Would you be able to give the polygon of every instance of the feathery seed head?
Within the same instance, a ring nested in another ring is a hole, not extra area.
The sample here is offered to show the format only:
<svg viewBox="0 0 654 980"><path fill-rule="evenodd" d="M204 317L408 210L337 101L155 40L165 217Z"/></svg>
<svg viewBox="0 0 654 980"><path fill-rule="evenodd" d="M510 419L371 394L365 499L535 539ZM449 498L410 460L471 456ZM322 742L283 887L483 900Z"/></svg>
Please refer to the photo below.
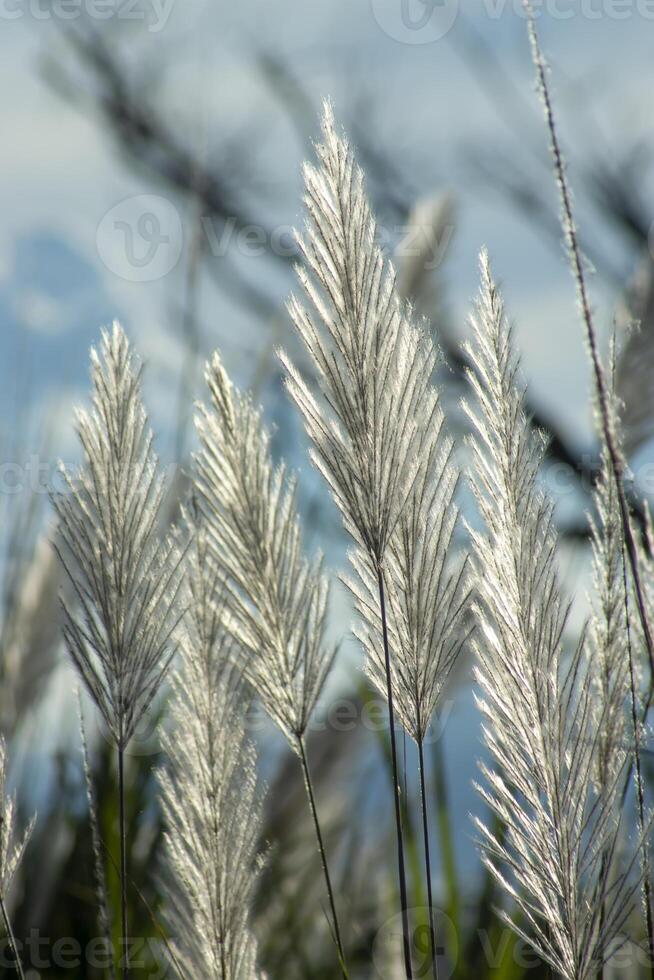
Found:
<svg viewBox="0 0 654 980"><path fill-rule="evenodd" d="M256 854L261 826L261 801L257 787L254 749L245 734L247 694L235 665L234 641L223 622L227 599L224 584L217 577L202 533L194 523L189 525L192 537L188 552L189 577L192 600L186 615L180 643L180 663L172 677L172 730L163 740L171 765L159 773L166 833L166 853L173 882L166 914L171 933L175 938L176 956L192 980L253 980L256 976L257 945L250 926L250 909L260 861Z"/></svg>
<svg viewBox="0 0 654 980"><path fill-rule="evenodd" d="M9 796L6 791L7 761L6 745L4 737L0 736L0 898L4 901L33 830L35 822L34 816L20 839L16 841L15 830L15 796Z"/></svg>
<svg viewBox="0 0 654 980"><path fill-rule="evenodd" d="M376 226L365 193L363 176L346 141L337 133L330 105L325 105L322 144L317 147L319 166L305 166L307 226L299 241L304 264L297 272L307 300L306 306L293 296L288 309L312 362L322 394L317 399L285 353L279 354L287 372L287 387L300 410L313 445L312 457L328 484L341 511L347 531L380 568L390 538L420 464L422 422L433 407L423 397L436 361L436 351L422 329L413 324L395 289L395 272L376 243Z"/></svg>
<svg viewBox="0 0 654 980"><path fill-rule="evenodd" d="M91 411L78 411L78 432L84 456L80 471L73 475L61 465L66 488L52 497L59 521L57 550L73 588L74 600L62 600L65 638L71 658L118 746L125 749L139 720L157 692L173 654L173 635L179 617L176 602L182 581L181 556L159 526L164 490L153 445L153 438L140 397L140 370L135 368L128 340L117 322L111 332L103 332L101 350L91 352L91 370L94 393Z"/></svg>
<svg viewBox="0 0 654 980"><path fill-rule="evenodd" d="M357 547L353 560L357 581L348 582L365 627L357 632L367 653L367 671L384 697L388 691L378 591L382 574L388 598L392 685L401 722L414 739L423 741L437 700L464 640L463 617L467 603L464 570L449 571L448 558L458 517L455 499L457 476L452 460L452 445L444 430L444 419L432 378L438 355L424 325L416 323L397 291L394 271L376 243L376 226L365 193L363 176L346 141L336 131L331 105L324 107L323 142L317 149L319 167L305 166L307 225L300 246L305 265L298 272L308 302L306 307L293 297L288 308L309 355L322 393L316 398L286 355L282 354L290 393L302 413L313 447L313 459L326 479Z"/></svg>
<svg viewBox="0 0 654 980"><path fill-rule="evenodd" d="M328 589L320 555L308 562L303 553L300 525L296 511L296 482L283 465L274 467L270 452L270 436L249 395L238 392L231 383L217 353L205 373L211 397L210 407L200 407L196 419L201 448L196 457L195 486L198 506L212 560L226 584L229 625L242 653L242 668L264 706L295 748L297 738L303 736L332 664L335 653L325 642Z"/></svg>
<svg viewBox="0 0 654 980"><path fill-rule="evenodd" d="M544 444L530 429L517 379L518 365L499 293L492 279L486 253L481 254L482 286L473 323L474 341L467 347L477 408L465 407L473 426L474 490L487 532L471 531L478 569L476 613L479 627L475 640L485 739L495 766L481 765L486 785L478 788L484 802L507 829L502 838L476 819L485 863L522 913L526 926L507 920L566 980L590 980L597 972L631 910L639 879L628 870L615 868L613 859L617 848L620 782L616 771L598 792L593 779L599 746L593 687L588 683L584 636L566 662L561 645L568 610L558 586L555 565L556 538L551 504L536 483Z"/></svg>

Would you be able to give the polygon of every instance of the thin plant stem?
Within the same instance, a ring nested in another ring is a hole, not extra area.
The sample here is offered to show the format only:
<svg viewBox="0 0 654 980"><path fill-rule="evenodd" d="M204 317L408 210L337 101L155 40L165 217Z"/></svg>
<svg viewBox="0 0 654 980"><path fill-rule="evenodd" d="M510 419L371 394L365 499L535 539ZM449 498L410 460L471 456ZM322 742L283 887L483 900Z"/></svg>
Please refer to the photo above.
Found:
<svg viewBox="0 0 654 980"><path fill-rule="evenodd" d="M645 810L644 791L641 762L640 727L637 703L634 664L629 613L629 602L626 564L623 545L622 563L624 588L625 617L627 640L630 686L631 717L634 733L634 751L639 827L642 841L643 861L643 883L648 943L649 975L654 980L654 921L652 909L652 892L650 876L650 861L648 844L645 832Z"/></svg>
<svg viewBox="0 0 654 980"><path fill-rule="evenodd" d="M102 842L99 828L97 804L93 787L93 783L80 690L78 686L76 693L78 705L78 713L84 773L86 789L96 885L97 917L99 928L105 939L108 949L112 948L106 879L102 857ZM109 967L110 980L115 980L115 964L112 956Z"/></svg>
<svg viewBox="0 0 654 980"><path fill-rule="evenodd" d="M15 938L9 917L7 911L4 897L0 895L0 907L5 928L14 958L15 962L16 970L21 980L25 980L25 976L19 955Z"/></svg>
<svg viewBox="0 0 654 980"><path fill-rule="evenodd" d="M158 921L151 906L133 878L128 877L129 883L148 913L151 920L155 928L159 934L165 946L175 970L180 980L186 980L166 932ZM116 875L120 874L114 857L105 842L99 837L99 845L103 850Z"/></svg>
<svg viewBox="0 0 654 980"><path fill-rule="evenodd" d="M654 640L647 610L639 565L638 552L632 528L623 479L623 467L620 452L614 435L607 391L602 368L578 239L570 191L565 171L564 159L560 146L546 74L546 65L540 47L531 0L524 0L536 70L551 142L551 152L562 204L563 228L568 248L572 272L577 288L579 301L594 378L601 425L617 490L625 545L629 561L638 611L649 659L651 676L654 681Z"/></svg>
<svg viewBox="0 0 654 980"><path fill-rule="evenodd" d="M438 980L437 952L436 948L432 883L429 833L426 800L425 770L423 744L424 740L419 738L418 743L420 791L424 844L425 868L429 913L429 932L432 968L434 980Z"/></svg>
<svg viewBox="0 0 654 980"><path fill-rule="evenodd" d="M600 915L600 931L601 929L603 932L606 915L606 901L605 892L606 888L604 884L602 886L602 893ZM602 882L604 882L607 865L607 855L605 851L602 857L600 871L600 877ZM596 980L604 980L604 976L605 972L604 967L605 965L603 960L596 974Z"/></svg>
<svg viewBox="0 0 654 980"><path fill-rule="evenodd" d="M314 825L315 831L331 912L334 932L334 936L338 951L342 974L345 980L349 980L334 896L323 837L318 815L313 786L303 736L298 735L297 740L306 790Z"/></svg>
<svg viewBox="0 0 654 980"><path fill-rule="evenodd" d="M404 961L407 980L412 980L411 947L409 929L406 877L402 829L400 792L398 772L394 707L392 688L391 667L384 582L382 569L378 566L378 583L384 652L390 734L397 845L398 869L402 920Z"/></svg>
<svg viewBox="0 0 654 980"><path fill-rule="evenodd" d="M120 865L121 920L121 946L122 956L120 965L123 980L129 980L130 972L128 931L127 918L127 849L125 811L124 760L124 749L119 744L118 752L119 798Z"/></svg>

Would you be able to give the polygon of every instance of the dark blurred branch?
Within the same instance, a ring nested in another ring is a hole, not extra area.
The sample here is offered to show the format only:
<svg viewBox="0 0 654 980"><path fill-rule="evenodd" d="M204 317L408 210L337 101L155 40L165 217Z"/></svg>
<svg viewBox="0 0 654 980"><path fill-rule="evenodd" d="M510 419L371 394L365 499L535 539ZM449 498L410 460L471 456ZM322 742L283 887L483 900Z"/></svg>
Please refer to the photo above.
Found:
<svg viewBox="0 0 654 980"><path fill-rule="evenodd" d="M560 225L554 199L550 200L542 196L539 183L517 166L508 156L497 153L492 157L488 154L482 156L474 149L466 154L468 165L486 185L500 194L504 201L509 201L518 213L522 214L539 233L544 232L556 253L561 254ZM584 254L599 273L617 289L624 288L625 276L595 243L584 238L582 245Z"/></svg>
<svg viewBox="0 0 654 980"><path fill-rule="evenodd" d="M263 49L257 53L256 62L259 72L272 93L286 113L297 134L301 146L308 149L316 129L318 111L311 97L299 78L281 58L271 51Z"/></svg>
<svg viewBox="0 0 654 980"><path fill-rule="evenodd" d="M187 149L152 104L144 104L126 81L127 74L114 51L109 49L98 32L88 26L76 28L68 26L64 36L95 81L96 87L91 96L93 106L99 113L121 149L137 164L146 166L154 176L184 195L193 194L201 202L203 214L227 223L237 232L255 225L262 230L268 240L270 236L264 225L244 208L225 174L209 168L204 161ZM288 265L288 257L269 249L269 255L280 264ZM243 157L247 154L244 146Z"/></svg>
<svg viewBox="0 0 654 980"><path fill-rule="evenodd" d="M531 220L535 219L556 248L560 250L560 228L555 198L543 198L540 190L542 174L550 177L548 147L537 124L540 120L534 108L489 42L470 19L459 10L456 28L448 34L448 41L515 140L516 151L490 157L486 146L481 154L477 146L467 157L484 181L500 193ZM650 225L650 213L638 192L645 182L643 172L652 162L652 152L644 145L619 160L602 159L613 149L605 146L599 151L600 141L593 130L593 159L577 166L581 174L578 184L602 221L608 222L625 235L638 256L647 244ZM580 240L583 252L599 272L622 290L626 277L597 245L597 235L591 240ZM589 124L588 100L593 96L590 92L584 102L582 123ZM519 154L527 153L531 160L530 169L516 162Z"/></svg>
<svg viewBox="0 0 654 980"><path fill-rule="evenodd" d="M97 110L123 152L135 163L146 166L152 174L179 193L193 199L202 221L217 221L216 238L225 229L238 232L253 225L262 230L266 243L272 241L263 224L247 211L223 167L212 166L188 149L158 110L134 90L115 50L110 49L92 26L67 24L63 34L94 83L82 87L64 83L63 90L78 98L84 93L85 101ZM392 156L370 133L371 127L352 122L360 159L367 172L376 209L399 221L405 220L418 195ZM313 102L289 68L277 57L267 52L257 54L258 66L304 142L308 142L312 127ZM267 323L279 308L279 301L268 294L254 279L245 276L236 258L227 251L218 262L207 262L207 267L224 293ZM486 176L558 242L559 234L555 210L517 169L500 163L486 168ZM534 422L547 436L549 461L564 464L578 477L580 489L587 494L597 478L597 463L570 442L554 419L532 402L526 406ZM631 237L642 238L646 227L636 206L636 197L620 187L611 171L595 169L594 192L617 222L630 229ZM495 58L467 23L463 48L470 59L475 53L483 69L494 79L490 91L497 98L511 90L511 100L524 106L524 100ZM464 380L467 362L456 344L439 337L455 375ZM261 261L271 260L278 268L289 268L298 253L267 247ZM622 279L605 257L585 243L590 258L613 282ZM585 520L580 526L563 530L573 536L588 534ZM642 507L634 498L631 502L637 517L642 521ZM540 159L537 148L531 150Z"/></svg>

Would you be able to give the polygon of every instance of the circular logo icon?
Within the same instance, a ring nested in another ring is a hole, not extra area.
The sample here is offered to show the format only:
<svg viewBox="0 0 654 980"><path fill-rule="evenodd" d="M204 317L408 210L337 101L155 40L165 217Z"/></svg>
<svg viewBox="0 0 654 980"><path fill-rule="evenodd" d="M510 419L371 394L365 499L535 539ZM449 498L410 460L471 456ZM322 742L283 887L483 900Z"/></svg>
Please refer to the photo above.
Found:
<svg viewBox="0 0 654 980"><path fill-rule="evenodd" d="M167 725L168 719L163 712L163 705L158 703L153 705L141 715L133 735L124 750L124 756L143 757L153 756L161 753L161 736ZM111 745L115 745L115 740L103 716L98 712L98 730L101 736Z"/></svg>
<svg viewBox="0 0 654 980"><path fill-rule="evenodd" d="M373 961L378 976L384 980L396 980L404 960L404 940L402 915L398 914L384 924L377 934L373 946ZM431 927L428 907L408 909L408 935L414 978L432 977ZM454 973L458 955L458 939L454 925L449 917L437 909L432 909L432 915L434 931L436 967L439 980L448 980Z"/></svg>
<svg viewBox="0 0 654 980"><path fill-rule="evenodd" d="M452 28L457 18L459 7L459 0L371 0L374 17L381 28L390 38L405 44L428 44L442 39Z"/></svg>
<svg viewBox="0 0 654 980"><path fill-rule="evenodd" d="M138 195L124 200L110 209L103 217L97 229L96 243L99 256L109 270L125 280L135 282L149 282L162 278L174 269L180 258L183 246L183 230L180 216L174 205L165 198L155 195Z"/></svg>

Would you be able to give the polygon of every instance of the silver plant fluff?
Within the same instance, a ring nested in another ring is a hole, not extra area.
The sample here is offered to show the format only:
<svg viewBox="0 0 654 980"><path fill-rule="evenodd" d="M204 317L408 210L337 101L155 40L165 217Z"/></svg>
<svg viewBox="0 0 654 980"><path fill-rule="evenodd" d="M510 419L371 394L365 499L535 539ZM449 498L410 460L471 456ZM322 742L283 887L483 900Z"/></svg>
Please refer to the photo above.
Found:
<svg viewBox="0 0 654 980"><path fill-rule="evenodd" d="M32 819L23 834L17 840L15 830L15 798L6 792L7 764L7 754L5 740L0 735L0 899L4 902L33 830L35 818Z"/></svg>
<svg viewBox="0 0 654 980"><path fill-rule="evenodd" d="M347 977L341 933L304 741L307 728L336 654L325 638L328 588L321 555L309 562L303 551L300 525L296 511L296 483L283 464L274 468L270 453L270 437L250 397L235 390L217 353L205 373L211 397L211 407L200 407L196 420L201 447L196 457L195 489L198 509L214 562L227 584L230 628L242 653L242 669L271 718L275 721L300 759L332 914L334 934L343 975Z"/></svg>
<svg viewBox="0 0 654 980"><path fill-rule="evenodd" d="M164 490L147 418L140 397L140 370L135 369L127 337L117 322L111 332L103 332L101 351L91 350L91 370L94 393L92 410L77 412L77 426L85 462L75 475L62 468L65 489L52 497L59 521L58 552L73 587L74 601L63 601L63 630L68 650L88 692L99 709L119 749L125 748L163 679L174 652L172 639L178 616L176 600L182 578L179 558L172 540L162 537L159 521Z"/></svg>
<svg viewBox="0 0 654 980"><path fill-rule="evenodd" d="M174 633L180 616L177 601L183 579L181 558L172 538L165 538L161 529L164 487L153 445L153 437L140 396L140 370L135 368L127 337L116 322L111 332L103 332L101 351L91 350L91 372L94 392L92 410L77 412L77 426L84 457L79 473L71 474L62 466L65 490L52 496L59 524L56 548L72 586L73 599L63 598L63 633L71 658L116 743L118 759L118 784L120 833L121 926L124 951L123 980L130 978L127 926L127 853L125 799L124 753L143 714L153 700L174 655Z"/></svg>
<svg viewBox="0 0 654 980"><path fill-rule="evenodd" d="M452 573L447 569L451 546L459 515L455 500L458 472L452 463L452 443L444 434L444 417L436 405L436 410L428 411L432 425L425 441L423 462L390 540L384 564L386 592L390 614L386 621L382 618L378 595L379 583L369 557L359 549L350 557L359 578L349 584L364 626L354 630L366 651L366 669L378 691L387 697L387 662L390 666L391 685L399 721L417 744L432 964L437 977L437 950L432 881L424 752L424 744L436 705L455 662L467 638L466 619L469 602L465 561ZM426 401L437 402L436 393L434 389L425 393ZM391 657L386 661L384 635L385 628Z"/></svg>
<svg viewBox="0 0 654 980"><path fill-rule="evenodd" d="M283 464L275 468L270 457L270 437L250 397L235 390L217 353L205 373L211 397L211 407L200 407L196 420L201 449L196 458L197 504L203 519L213 557L228 584L233 627L244 652L243 669L268 713L283 731L295 752L298 738L304 735L333 661L335 650L325 642L328 587L321 556L309 563L303 552L300 524L296 512L296 483Z"/></svg>
<svg viewBox="0 0 654 980"><path fill-rule="evenodd" d="M347 530L378 567L382 564L389 541L420 466L425 431L431 422L438 423L435 401L427 396L436 359L435 351L424 332L412 323L395 287L395 273L376 243L376 224L367 201L362 174L347 143L336 132L331 106L325 105L322 145L318 146L319 168L305 164L305 203L308 213L306 234L298 240L304 263L297 271L310 305L306 307L294 296L288 306L298 332L308 352L319 381L322 397L318 402L286 353L280 355L288 374L288 388L302 414L312 443L312 458L324 476L341 511Z"/></svg>
<svg viewBox="0 0 654 980"><path fill-rule="evenodd" d="M332 490L358 548L351 558L359 581L350 583L366 628L358 632L367 652L367 671L384 697L388 694L378 576L382 570L389 609L388 630L392 652L391 675L394 700L402 724L417 742L424 738L437 699L462 643L459 622L464 602L462 573L447 574L447 556L458 519L455 497L458 475L452 460L452 444L444 430L444 419L432 378L438 355L429 334L413 321L396 288L394 271L376 244L376 227L365 193L363 177L346 142L336 132L331 108L326 106L323 124L324 143L318 148L320 167L305 166L307 230L300 244L306 267L298 271L311 308L294 299L289 303L292 317L319 379L323 399L317 401L286 355L281 355L288 372L288 388L301 411L313 445L312 455Z"/></svg>
<svg viewBox="0 0 654 980"><path fill-rule="evenodd" d="M180 644L180 662L172 677L172 730L162 738L171 765L159 773L166 838L166 856L173 881L165 910L177 957L188 980L253 980L257 975L257 943L250 926L250 911L260 860L256 853L261 829L261 800L257 788L255 751L245 732L247 697L241 678L234 665L234 641L224 626L225 592L223 583L210 562L203 533L196 530L187 556L191 599Z"/></svg>
<svg viewBox="0 0 654 980"><path fill-rule="evenodd" d="M312 458L326 480L359 552L353 562L362 582L356 597L369 629L369 670L388 700L405 970L407 977L412 976L395 726L395 697L399 698L403 722L415 733L429 724L434 702L455 652L446 636L437 656L426 644L432 611L419 606L422 600L431 601L442 555L414 550L416 525L434 500L439 474L445 474L441 487L446 514L440 530L435 515L430 515L431 528L446 544L456 522L448 445L433 435L441 433L442 416L432 383L437 354L425 328L415 323L410 310L400 297L394 270L378 246L376 224L365 193L364 177L346 140L337 133L330 105L325 105L322 143L317 149L319 166L305 165L305 204L308 214L305 233L298 241L304 264L297 270L308 304L292 297L289 311L307 352L321 392L317 399L286 353L280 355L287 372L288 389L303 417L312 445ZM416 666L421 690L417 695L406 691L417 679ZM391 653L389 621L397 641ZM424 571L418 591L408 596ZM434 670L424 671L425 656Z"/></svg>
<svg viewBox="0 0 654 980"><path fill-rule="evenodd" d="M25 980L24 973L7 908L7 895L34 828L35 818L31 820L22 836L17 838L15 823L15 797L6 793L7 755L4 737L0 736L0 911L4 927L14 956L16 968L19 977Z"/></svg>
<svg viewBox="0 0 654 980"><path fill-rule="evenodd" d="M481 765L485 783L480 795L507 830L503 839L477 819L485 862L519 909L527 925L524 929L504 913L505 918L566 980L586 980L596 974L632 908L640 878L633 867L617 869L615 859L619 830L617 815L621 785L619 774L597 793L592 776L599 742L592 715L593 692L584 673L583 640L566 663L561 644L568 611L560 593L555 570L556 539L551 504L536 485L543 452L543 441L533 433L524 414L522 396L517 380L518 365L499 294L492 280L486 254L481 255L482 289L473 325L474 338L467 351L472 365L470 380L479 408L467 410L473 425L474 491L488 532L471 531L478 565L478 630L475 639L485 738L495 765Z"/></svg>
<svg viewBox="0 0 654 980"><path fill-rule="evenodd" d="M455 501L458 473L451 460L453 446L450 439L444 435L444 416L438 411L433 418L427 459L416 478L389 546L385 562L385 578L389 609L388 632L392 654L391 665L392 685L398 717L403 727L418 745L425 740L436 705L467 635L465 621L468 599L464 563L454 570L448 571L448 561L459 514ZM366 670L380 694L386 697L386 685L382 627L378 598L378 583L367 557L359 549L350 557L358 578L348 582L364 625L354 630L367 653Z"/></svg>
<svg viewBox="0 0 654 980"><path fill-rule="evenodd" d="M628 748L633 736L628 732L626 707L629 691L629 652L627 646L623 553L622 523L614 478L606 452L602 453L602 463L594 496L597 515L591 526L591 537L593 556L593 613L590 625L591 656L593 667L592 678L595 689L594 713L599 733L597 776L600 786L609 785L624 768Z"/></svg>

